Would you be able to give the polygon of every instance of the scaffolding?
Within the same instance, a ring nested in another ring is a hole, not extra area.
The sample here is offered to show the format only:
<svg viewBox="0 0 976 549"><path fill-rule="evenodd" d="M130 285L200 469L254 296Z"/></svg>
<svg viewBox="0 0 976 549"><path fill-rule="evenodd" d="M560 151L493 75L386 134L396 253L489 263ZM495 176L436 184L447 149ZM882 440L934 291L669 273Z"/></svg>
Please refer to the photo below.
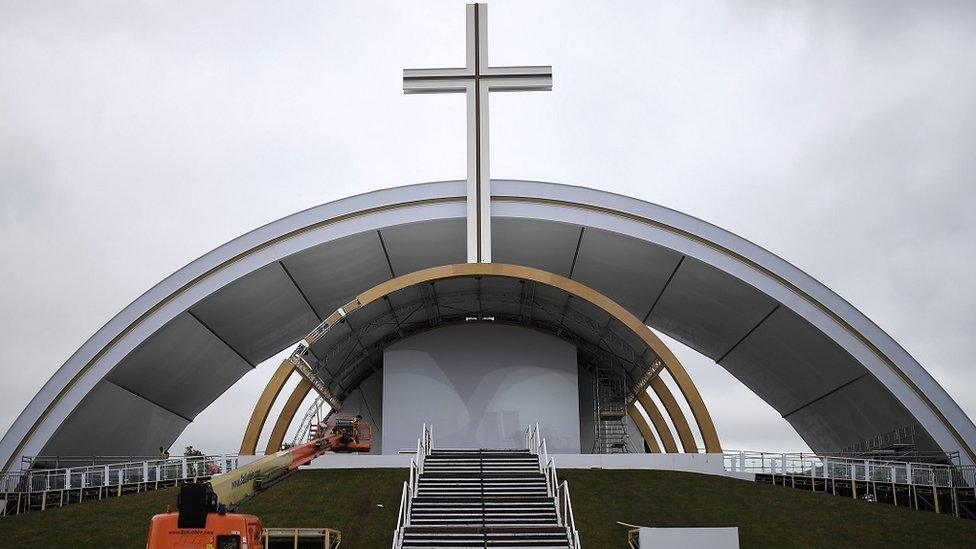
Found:
<svg viewBox="0 0 976 549"><path fill-rule="evenodd" d="M593 382L594 408L594 442L593 453L631 453L631 446L626 424L627 407L626 402L629 389L629 384L626 376L620 369L598 366L594 368Z"/></svg>
<svg viewBox="0 0 976 549"><path fill-rule="evenodd" d="M916 443L916 432L914 423L863 440L844 448L839 452L840 456L863 459L941 463L956 465L960 464L958 452L929 451L919 450Z"/></svg>
<svg viewBox="0 0 976 549"><path fill-rule="evenodd" d="M293 446L314 440L322 435L319 431L319 426L330 418L332 414L333 410L322 396L318 396L306 412L289 446Z"/></svg>

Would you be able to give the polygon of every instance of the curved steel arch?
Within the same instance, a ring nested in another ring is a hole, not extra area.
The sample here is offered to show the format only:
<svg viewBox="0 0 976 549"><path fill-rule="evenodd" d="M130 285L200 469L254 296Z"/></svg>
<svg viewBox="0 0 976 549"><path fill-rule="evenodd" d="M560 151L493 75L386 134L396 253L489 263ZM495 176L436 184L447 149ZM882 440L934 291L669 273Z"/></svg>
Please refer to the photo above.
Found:
<svg viewBox="0 0 976 549"><path fill-rule="evenodd" d="M434 267L411 273L389 280L367 290L345 305L303 339L306 349L323 336L322 328L333 328L341 319L352 318L356 311L405 289L437 281L459 278L500 277L535 282L558 289L598 307L627 328L655 353L682 393L692 412L707 452L721 452L720 442L711 417L697 388L676 356L651 330L631 313L612 300L581 283L556 274L524 266L493 263L467 263ZM253 454L275 399L282 389L296 360L294 356L280 365L256 403L242 441L240 454ZM644 391L649 385L658 394L678 431L686 452L698 452L692 432L676 400L667 387L653 371L654 376L638 391L636 400L654 417L646 404L651 402ZM269 450L278 448L284 435L284 430L291 421L300 403L313 385L304 377L288 400L276 423L268 444ZM637 424L650 447L657 447L653 437L648 438L641 419ZM663 440L670 440L671 447L675 444L668 431L660 432L660 424L654 424Z"/></svg>
<svg viewBox="0 0 976 549"><path fill-rule="evenodd" d="M964 463L976 462L976 427L944 389L906 351L862 313L807 274L769 252L733 234L682 213L631 198L585 188L540 182L501 180L492 182L494 231L516 222L531 222L540 238L558 228L578 232L584 244L594 234L615 242L637 242L647 253L665 251L677 260L675 283L686 279L686 267L696 276L718 278L763 295L776 307L754 325L756 332L727 349L714 349L717 340L685 341L726 367L783 414L815 449L832 449L867 436L869 428L891 428L893 422L911 421L935 449L959 452ZM196 414L252 366L302 336L298 329L284 330L261 348L245 349L219 380L181 386L192 402L172 406L172 397L135 389L139 372L154 375L145 356L161 338L191 334L210 350L219 348L224 332L195 311L204 306L214 310L237 298L231 290L238 284L248 286L264 270L284 271L291 257L307 256L317 247L368 234L383 236L405 227L419 227L422 232L442 222L461 221L465 216L463 182L453 181L399 187L352 197L294 214L239 237L196 260L159 283L113 318L68 359L31 401L0 441L0 460L4 471L23 456L97 445L107 453L138 453L175 439ZM778 373L745 351L761 336L774 343L779 333L765 334L766 327L788 329L799 325L815 351L829 351L830 355L813 366L819 368L843 361L844 380L789 401L775 401L775 391L791 391L803 383L773 378ZM383 246L390 249L391 269L402 262L430 266L422 253L407 250L389 237ZM647 322L670 335L687 336L696 325L648 315ZM619 279L586 283L618 301ZM498 260L521 253L516 245L506 252L504 238L493 239ZM123 440L98 433L96 419L101 420L101 431L124 430L133 434ZM765 376L764 380L741 368L752 360ZM858 400L880 403L876 410L858 409ZM625 300L620 304L635 310L652 304ZM359 289L376 284L377 280L358 280ZM573 253L571 246L562 261L569 267ZM622 262L642 259L633 254L618 257ZM580 273L561 268L556 271L578 278ZM167 381L175 384L183 378L172 374ZM167 371L178 366L165 362ZM306 320L314 324L313 310ZM512 261L534 266L533 261Z"/></svg>

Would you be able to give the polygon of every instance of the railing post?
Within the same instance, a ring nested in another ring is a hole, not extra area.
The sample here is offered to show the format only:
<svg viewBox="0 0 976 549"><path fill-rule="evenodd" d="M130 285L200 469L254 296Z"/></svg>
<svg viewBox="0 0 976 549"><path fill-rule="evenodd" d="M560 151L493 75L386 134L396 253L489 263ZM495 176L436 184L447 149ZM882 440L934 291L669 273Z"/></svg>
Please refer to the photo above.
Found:
<svg viewBox="0 0 976 549"><path fill-rule="evenodd" d="M225 453L221 455L219 471L222 474L227 472L227 458Z"/></svg>
<svg viewBox="0 0 976 549"><path fill-rule="evenodd" d="M911 484L909 485L914 484L914 481L912 471L912 466L911 462L906 462L906 483Z"/></svg>
<svg viewBox="0 0 976 549"><path fill-rule="evenodd" d="M181 462L181 467L182 477L180 478L187 478L187 472L188 474L187 465L187 457L183 455Z"/></svg>

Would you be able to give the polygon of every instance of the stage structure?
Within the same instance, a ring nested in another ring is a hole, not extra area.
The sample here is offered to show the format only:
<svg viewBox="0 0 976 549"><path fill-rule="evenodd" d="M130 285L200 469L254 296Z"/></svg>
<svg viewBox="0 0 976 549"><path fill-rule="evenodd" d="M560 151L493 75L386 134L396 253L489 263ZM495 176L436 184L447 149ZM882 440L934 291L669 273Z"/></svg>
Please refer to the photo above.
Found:
<svg viewBox="0 0 976 549"><path fill-rule="evenodd" d="M377 425L383 453L395 453L404 442L382 428L423 419L434 422L462 443L503 442L527 422L555 425L568 451L721 451L719 438L704 402L685 370L649 326L710 357L777 410L818 454L911 446L915 454L976 464L976 427L942 387L894 340L842 298L785 260L725 230L661 206L589 188L534 181L491 180L488 170L488 95L494 90L542 90L551 88L551 67L489 67L487 55L487 15L484 5L467 6L467 54L465 68L404 70L404 92L465 92L468 98L468 179L402 186L351 197L293 214L237 238L181 268L121 311L74 353L37 394L0 441L0 461L5 471L19 466L24 455L150 455L173 442L200 412L259 363L300 341L295 353L278 368L254 407L240 450L252 453L289 376L302 376L269 433L271 450L286 439L286 428L311 390L331 407L368 414Z"/></svg>

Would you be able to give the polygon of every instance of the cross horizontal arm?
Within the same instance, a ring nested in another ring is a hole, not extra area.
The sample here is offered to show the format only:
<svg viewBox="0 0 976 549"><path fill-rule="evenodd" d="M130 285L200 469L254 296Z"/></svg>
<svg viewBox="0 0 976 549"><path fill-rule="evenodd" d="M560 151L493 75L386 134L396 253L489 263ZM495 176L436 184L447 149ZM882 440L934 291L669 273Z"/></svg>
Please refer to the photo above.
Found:
<svg viewBox="0 0 976 549"><path fill-rule="evenodd" d="M403 90L405 94L432 93L461 93L467 91L474 78L473 73L463 68L450 68L448 69L404 69L403 74Z"/></svg>
<svg viewBox="0 0 976 549"><path fill-rule="evenodd" d="M482 73L482 77L490 77L494 76L505 77L511 76L516 77L535 76L552 78L552 66L508 66L506 67L490 67Z"/></svg>
<svg viewBox="0 0 976 549"><path fill-rule="evenodd" d="M552 76L543 76L525 75L527 76L491 77L484 77L479 80L491 91L551 91L552 87Z"/></svg>
<svg viewBox="0 0 976 549"><path fill-rule="evenodd" d="M459 78L452 79L422 79L404 80L403 88L404 94L441 93L465 93L473 83L473 79L467 78L463 79Z"/></svg>
<svg viewBox="0 0 976 549"><path fill-rule="evenodd" d="M403 77L405 81L409 79L430 78L470 77L474 76L473 71L465 68L434 68L430 69L403 69Z"/></svg>

